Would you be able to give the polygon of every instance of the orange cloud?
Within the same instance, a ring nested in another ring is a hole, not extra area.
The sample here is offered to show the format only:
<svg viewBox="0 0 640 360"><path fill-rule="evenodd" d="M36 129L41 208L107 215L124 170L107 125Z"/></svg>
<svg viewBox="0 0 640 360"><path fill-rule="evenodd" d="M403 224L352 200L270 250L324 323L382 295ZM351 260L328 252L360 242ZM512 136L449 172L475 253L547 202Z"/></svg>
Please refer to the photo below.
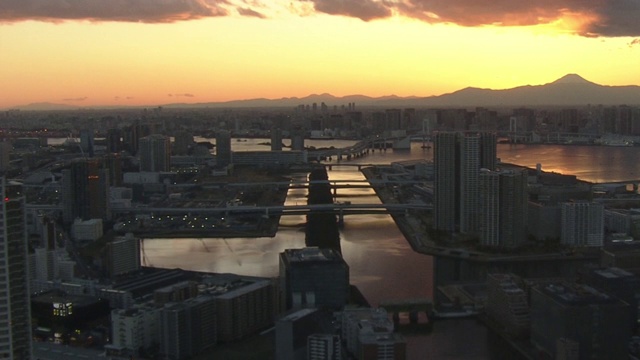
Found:
<svg viewBox="0 0 640 360"><path fill-rule="evenodd" d="M60 0L5 0L0 3L0 21L7 22L12 22L28 20L34 20L58 22L68 20L109 21L156 23L163 23L227 15L223 5L227 4L227 0L90 0L74 1Z"/></svg>
<svg viewBox="0 0 640 360"><path fill-rule="evenodd" d="M250 0L54 0L2 0L0 4L0 22L12 22L28 20L50 21L54 22L72 20L135 22L152 23L164 23L238 14L244 16L263 18L274 9L286 9L301 16L318 13L357 18L366 21L401 16L418 19L430 23L445 23L463 26L522 26L560 24L569 31L582 36L597 37L640 36L640 0L425 0L274 0L268 1Z"/></svg>
<svg viewBox="0 0 640 360"><path fill-rule="evenodd" d="M526 26L559 23L575 26L571 29L574 33L584 36L631 36L640 35L640 0L595 0L591 1L577 0L407 0L357 0L353 1L333 0L299 0L306 3L312 3L316 11L334 15L350 16L366 20L390 17L395 14L432 23L448 23L463 26Z"/></svg>

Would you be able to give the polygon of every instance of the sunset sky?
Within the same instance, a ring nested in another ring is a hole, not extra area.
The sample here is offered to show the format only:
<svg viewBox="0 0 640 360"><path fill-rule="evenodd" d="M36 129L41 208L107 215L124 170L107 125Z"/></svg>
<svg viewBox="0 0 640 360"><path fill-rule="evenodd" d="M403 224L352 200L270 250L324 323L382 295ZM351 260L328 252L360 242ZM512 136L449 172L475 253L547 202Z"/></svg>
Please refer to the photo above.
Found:
<svg viewBox="0 0 640 360"><path fill-rule="evenodd" d="M0 0L0 109L37 102L48 102L84 106L107 105L154 105L179 102L201 102L256 98L302 97L314 93L330 93L337 96L353 94L415 96L439 95L469 86L498 89L548 83L568 73L576 73L593 82L608 85L640 85L640 0L246 0Z"/></svg>

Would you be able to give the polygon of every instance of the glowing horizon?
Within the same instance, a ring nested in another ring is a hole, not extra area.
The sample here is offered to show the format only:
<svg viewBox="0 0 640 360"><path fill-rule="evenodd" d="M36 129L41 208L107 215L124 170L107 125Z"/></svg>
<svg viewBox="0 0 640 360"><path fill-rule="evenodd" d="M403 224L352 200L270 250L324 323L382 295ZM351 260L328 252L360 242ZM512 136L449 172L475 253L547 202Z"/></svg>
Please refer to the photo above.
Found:
<svg viewBox="0 0 640 360"><path fill-rule="evenodd" d="M362 95L377 97L390 95L423 97L448 93L467 87L500 89L549 83L569 73L576 73L588 80L603 85L640 85L640 41L635 36L640 33L640 25L613 22L612 16L633 16L634 11L623 14L614 7L569 7L574 3L567 0L564 9L545 0L546 8L533 8L525 2L516 1L493 9L483 8L469 0L451 0L461 6L473 7L476 12L464 12L464 8L446 7L436 0L401 0L383 3L375 0L357 2L317 1L278 2L272 6L198 0L186 0L174 3L191 5L185 10L169 0L161 2L166 8L145 0L125 0L139 5L126 11L97 0L87 0L86 7L62 11L56 8L57 0L47 0L48 9L32 6L45 0L16 1L11 5L0 5L0 109L43 102L82 106L128 106L215 102L261 98L275 99L329 93L335 96Z"/></svg>

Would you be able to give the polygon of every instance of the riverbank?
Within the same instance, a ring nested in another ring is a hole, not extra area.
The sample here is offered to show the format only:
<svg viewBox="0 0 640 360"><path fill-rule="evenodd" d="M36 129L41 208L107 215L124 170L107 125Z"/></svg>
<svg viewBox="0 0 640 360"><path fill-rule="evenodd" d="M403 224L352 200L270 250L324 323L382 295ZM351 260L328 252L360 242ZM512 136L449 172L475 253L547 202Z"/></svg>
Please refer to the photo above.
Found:
<svg viewBox="0 0 640 360"><path fill-rule="evenodd" d="M473 241L457 234L452 235L439 233L432 229L432 213L420 212L406 212L401 215L392 213L391 216L398 228L414 251L426 255L437 256L445 258L461 259L478 263L506 263L546 261L559 262L568 260L589 261L599 258L599 254L596 250L588 248L576 249L565 251L559 248L548 251L544 249L522 249L512 252L485 251L476 249ZM391 189L375 181L372 187L383 204L393 204L398 202ZM362 168L363 174L367 180L382 180L378 173L382 166ZM584 186L590 186L589 182L577 180L574 176L555 173L541 172L546 175L571 178ZM507 164L513 168L530 169L519 165ZM433 234L441 238L433 238Z"/></svg>

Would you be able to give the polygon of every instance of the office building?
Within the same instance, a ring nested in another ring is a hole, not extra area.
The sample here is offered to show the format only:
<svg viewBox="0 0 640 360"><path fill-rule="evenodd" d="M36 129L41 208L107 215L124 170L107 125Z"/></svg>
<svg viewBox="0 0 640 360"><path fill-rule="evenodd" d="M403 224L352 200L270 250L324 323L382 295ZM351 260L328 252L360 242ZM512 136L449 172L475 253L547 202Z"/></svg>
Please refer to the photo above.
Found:
<svg viewBox="0 0 640 360"><path fill-rule="evenodd" d="M57 249L56 234L57 236L56 224L54 220L47 217L40 217L37 219L38 223L39 233L41 240L35 247L33 256L30 256L32 262L29 264L33 270L32 276L29 278L43 281L54 280L57 274Z"/></svg>
<svg viewBox="0 0 640 360"><path fill-rule="evenodd" d="M216 132L216 160L217 166L221 167L225 167L232 164L231 138L230 132L225 130L220 130Z"/></svg>
<svg viewBox="0 0 640 360"><path fill-rule="evenodd" d="M584 201L585 202L570 202L561 204L561 243L565 245L574 246L594 246L599 247L603 245L604 237L604 206L600 203L592 203Z"/></svg>
<svg viewBox="0 0 640 360"><path fill-rule="evenodd" d="M523 244L526 240L527 233L526 229L527 223L528 198L527 187L527 172L506 170L496 172L484 168L480 171L479 182L480 214L480 244L486 246L508 248L515 248Z"/></svg>
<svg viewBox="0 0 640 360"><path fill-rule="evenodd" d="M406 359L406 340L400 334L394 333L394 326L384 309L360 308L355 309L345 309L342 314L342 339L349 354L359 360L376 359L393 360Z"/></svg>
<svg viewBox="0 0 640 360"><path fill-rule="evenodd" d="M107 130L107 135L106 139L107 145L107 153L118 153L123 150L122 137L122 130L117 128L112 128Z"/></svg>
<svg viewBox="0 0 640 360"><path fill-rule="evenodd" d="M479 149L480 153L480 164L481 168L489 169L493 171L496 170L497 164L497 138L496 133L484 132L479 133L480 139Z"/></svg>
<svg viewBox="0 0 640 360"><path fill-rule="evenodd" d="M182 130L177 132L176 132L174 141L173 146L173 155L188 155L194 144L193 135L186 131Z"/></svg>
<svg viewBox="0 0 640 360"><path fill-rule="evenodd" d="M124 236L117 237L107 244L106 259L107 269L110 276L113 277L136 271L140 269L140 239L134 237L132 233L128 233Z"/></svg>
<svg viewBox="0 0 640 360"><path fill-rule="evenodd" d="M332 249L311 247L300 249L288 249L280 254L280 279L282 283L281 288L285 291L286 309L308 307L340 309L347 303L349 296L349 268L339 252Z"/></svg>
<svg viewBox="0 0 640 360"><path fill-rule="evenodd" d="M95 143L93 131L85 129L80 131L80 147L83 153L83 157L93 157L95 149Z"/></svg>
<svg viewBox="0 0 640 360"><path fill-rule="evenodd" d="M340 335L320 333L308 336L307 341L307 360L338 360L342 359L342 349Z"/></svg>
<svg viewBox="0 0 640 360"><path fill-rule="evenodd" d="M485 134L449 132L440 132L435 135L434 142L434 167L435 171L434 186L434 228L448 232L477 233L480 229L479 186L479 173L481 168L495 169L495 158L496 151L495 134Z"/></svg>
<svg viewBox="0 0 640 360"><path fill-rule="evenodd" d="M140 139L139 144L140 171L145 172L167 172L171 170L171 165L170 161L171 155L170 139L164 135L154 134Z"/></svg>
<svg viewBox="0 0 640 360"><path fill-rule="evenodd" d="M212 293L215 297L215 302L218 313L217 318L217 337L220 342L234 341L245 337L259 331L267 328L273 324L276 309L274 289L270 281L264 280L249 283L234 289L230 289L224 293L218 294Z"/></svg>
<svg viewBox="0 0 640 360"><path fill-rule="evenodd" d="M2 199L0 207L0 260L0 312L0 358L15 359L31 359L31 318L29 302L27 242L25 207L25 198L20 184L7 181L4 177L0 177L0 195Z"/></svg>
<svg viewBox="0 0 640 360"><path fill-rule="evenodd" d="M485 306L485 314L504 328L506 333L515 338L527 338L530 325L530 311L526 293L518 284L518 280L515 276L507 274L487 274L487 300Z"/></svg>
<svg viewBox="0 0 640 360"><path fill-rule="evenodd" d="M630 305L630 311L631 315L629 320L634 331L638 326L639 315L638 308L640 304L640 278L628 271L614 267L606 268L594 269L586 273L584 277L586 283L594 287L618 298Z"/></svg>
<svg viewBox="0 0 640 360"><path fill-rule="evenodd" d="M288 312L275 321L275 351L276 359L282 359L303 360L307 358L308 346L308 337L314 334L322 331L322 327L325 317L324 313L315 308L303 308Z"/></svg>
<svg viewBox="0 0 640 360"><path fill-rule="evenodd" d="M305 132L303 128L299 127L294 127L291 131L291 150L294 151L301 151L305 150Z"/></svg>
<svg viewBox="0 0 640 360"><path fill-rule="evenodd" d="M123 164L123 160L120 154L116 153L109 153L103 157L102 165L103 169L108 170L109 186L113 187L117 187L122 186L123 180L123 169L122 171Z"/></svg>
<svg viewBox="0 0 640 360"><path fill-rule="evenodd" d="M161 316L161 352L166 359L175 360L181 360L191 358L216 345L217 341L216 326L216 316L215 299L210 296L200 296L178 303L168 304L162 309Z"/></svg>
<svg viewBox="0 0 640 360"><path fill-rule="evenodd" d="M138 356L141 349L147 351L155 345L160 343L160 321L162 309L154 306L148 306L141 305L127 309L115 309L111 311L112 343L104 347L109 354L113 354L133 356Z"/></svg>
<svg viewBox="0 0 640 360"><path fill-rule="evenodd" d="M561 338L556 340L556 349L555 360L580 360L579 353L579 344L576 342L565 338Z"/></svg>
<svg viewBox="0 0 640 360"><path fill-rule="evenodd" d="M9 142L5 141L1 141L0 144L0 172L3 172L8 170L10 165L10 154L13 149L13 147Z"/></svg>
<svg viewBox="0 0 640 360"><path fill-rule="evenodd" d="M531 342L539 350L551 356L558 353L558 339L567 339L577 344L578 359L622 359L627 358L627 346L632 334L629 322L630 312L629 305L615 297L608 295L588 286L569 282L552 282L532 287L531 293ZM574 354L576 346L572 346Z"/></svg>
<svg viewBox="0 0 640 360"><path fill-rule="evenodd" d="M283 137L282 130L279 128L275 128L275 127L271 129L271 151L282 151L282 143Z"/></svg>
<svg viewBox="0 0 640 360"><path fill-rule="evenodd" d="M434 228L440 230L454 233L457 229L458 205L457 175L456 160L458 134L451 132L441 132L436 134L434 141Z"/></svg>
<svg viewBox="0 0 640 360"><path fill-rule="evenodd" d="M63 202L63 218L66 223L71 223L74 219L79 218L83 220L94 219L109 219L110 215L108 198L109 180L108 170L102 168L99 160L95 159L77 159L72 162L69 169L62 170Z"/></svg>
<svg viewBox="0 0 640 360"><path fill-rule="evenodd" d="M104 235L103 222L101 219L92 219L84 221L80 219L76 218L72 225L71 230L71 238L78 242L86 244L97 240Z"/></svg>

